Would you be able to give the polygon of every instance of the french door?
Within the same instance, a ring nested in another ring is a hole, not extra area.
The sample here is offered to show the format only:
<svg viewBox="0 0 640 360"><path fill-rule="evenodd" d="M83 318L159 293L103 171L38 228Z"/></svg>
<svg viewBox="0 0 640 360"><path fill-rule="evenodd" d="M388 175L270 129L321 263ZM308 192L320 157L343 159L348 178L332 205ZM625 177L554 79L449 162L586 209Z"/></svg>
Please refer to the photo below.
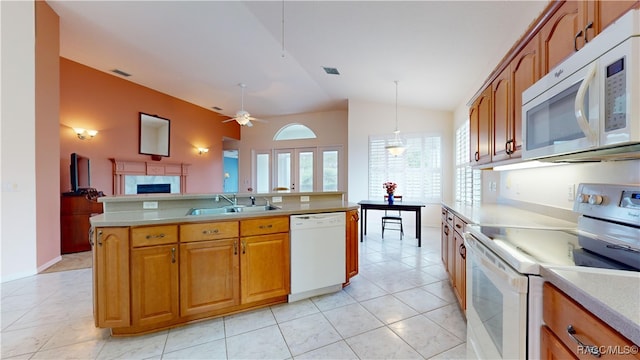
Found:
<svg viewBox="0 0 640 360"><path fill-rule="evenodd" d="M316 148L297 148L295 149L278 149L274 150L274 182L275 186L273 190L288 190L292 192L310 192L314 191Z"/></svg>

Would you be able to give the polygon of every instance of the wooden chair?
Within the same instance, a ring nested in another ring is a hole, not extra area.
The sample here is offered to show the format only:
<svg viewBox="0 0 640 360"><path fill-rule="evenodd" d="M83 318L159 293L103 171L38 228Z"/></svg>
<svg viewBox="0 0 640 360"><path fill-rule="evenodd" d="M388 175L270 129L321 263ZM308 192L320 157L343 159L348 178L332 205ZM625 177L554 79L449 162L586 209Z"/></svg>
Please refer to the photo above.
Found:
<svg viewBox="0 0 640 360"><path fill-rule="evenodd" d="M402 211L398 210L396 215L394 210L393 212L385 210L385 214L382 218L382 237L384 240L384 235L385 229L390 230L395 230L400 231L400 239L402 240L404 232L403 231L403 226L401 212ZM402 195L394 195L394 201L402 202ZM384 195L384 201L388 201L388 195Z"/></svg>

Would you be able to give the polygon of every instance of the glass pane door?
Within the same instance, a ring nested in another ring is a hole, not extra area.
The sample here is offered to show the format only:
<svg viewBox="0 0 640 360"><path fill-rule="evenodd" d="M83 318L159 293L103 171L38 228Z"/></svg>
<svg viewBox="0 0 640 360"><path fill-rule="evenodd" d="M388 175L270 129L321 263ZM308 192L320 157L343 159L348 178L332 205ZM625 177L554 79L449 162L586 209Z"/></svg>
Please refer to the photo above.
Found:
<svg viewBox="0 0 640 360"><path fill-rule="evenodd" d="M299 149L279 149L274 151L274 156L275 160L274 167L274 191L311 192L315 190L314 172L315 164L315 149L307 148Z"/></svg>
<svg viewBox="0 0 640 360"><path fill-rule="evenodd" d="M311 150L302 150L300 151L296 151L297 155L298 163L298 174L299 192L310 192L314 191L314 171L315 157L314 155L315 151Z"/></svg>

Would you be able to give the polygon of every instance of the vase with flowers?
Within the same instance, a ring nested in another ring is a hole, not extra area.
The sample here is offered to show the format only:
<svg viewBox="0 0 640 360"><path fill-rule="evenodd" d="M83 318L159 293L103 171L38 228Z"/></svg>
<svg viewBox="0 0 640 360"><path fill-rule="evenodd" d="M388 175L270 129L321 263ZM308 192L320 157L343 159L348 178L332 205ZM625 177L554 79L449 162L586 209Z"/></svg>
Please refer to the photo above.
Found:
<svg viewBox="0 0 640 360"><path fill-rule="evenodd" d="M394 194L397 187L397 184L393 182L388 181L384 183L383 184L383 189L384 187L387 193L387 197L389 205L393 205L394 201Z"/></svg>

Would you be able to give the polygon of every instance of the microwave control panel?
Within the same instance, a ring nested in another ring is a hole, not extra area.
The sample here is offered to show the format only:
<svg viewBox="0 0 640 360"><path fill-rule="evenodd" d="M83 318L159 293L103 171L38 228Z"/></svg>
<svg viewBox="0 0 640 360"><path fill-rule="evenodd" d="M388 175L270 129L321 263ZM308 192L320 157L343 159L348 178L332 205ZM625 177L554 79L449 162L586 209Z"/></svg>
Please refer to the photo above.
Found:
<svg viewBox="0 0 640 360"><path fill-rule="evenodd" d="M627 107L626 100L627 88L626 79L625 56L605 67L606 72L605 83L605 121L604 125L607 132L621 129L626 127L626 111Z"/></svg>

